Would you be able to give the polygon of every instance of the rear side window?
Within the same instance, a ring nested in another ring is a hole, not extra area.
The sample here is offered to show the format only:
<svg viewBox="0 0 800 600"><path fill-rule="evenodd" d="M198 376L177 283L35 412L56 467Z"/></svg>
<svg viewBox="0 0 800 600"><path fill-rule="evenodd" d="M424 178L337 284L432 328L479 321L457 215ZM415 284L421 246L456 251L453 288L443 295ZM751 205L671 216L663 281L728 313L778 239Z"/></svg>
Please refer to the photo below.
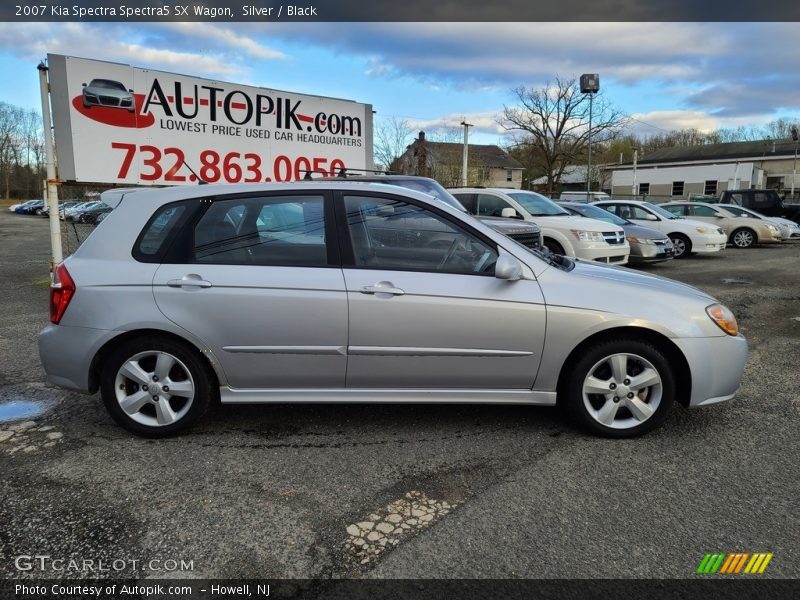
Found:
<svg viewBox="0 0 800 600"><path fill-rule="evenodd" d="M186 212L187 208L186 204L170 204L162 207L154 214L141 233L134 248L134 257L139 261L149 262L163 255Z"/></svg>
<svg viewBox="0 0 800 600"><path fill-rule="evenodd" d="M286 196L236 199L215 201L196 225L194 233L193 260L198 263L219 264L246 264L266 266L291 266L324 267L328 265L325 229L324 198L320 196Z"/></svg>

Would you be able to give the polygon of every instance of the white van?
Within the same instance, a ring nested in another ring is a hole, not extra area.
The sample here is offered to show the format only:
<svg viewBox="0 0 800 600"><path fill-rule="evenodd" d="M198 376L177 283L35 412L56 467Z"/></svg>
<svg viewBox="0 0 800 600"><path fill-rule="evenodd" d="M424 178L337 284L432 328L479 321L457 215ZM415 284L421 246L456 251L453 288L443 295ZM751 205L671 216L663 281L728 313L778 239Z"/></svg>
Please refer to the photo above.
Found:
<svg viewBox="0 0 800 600"><path fill-rule="evenodd" d="M603 192L569 191L561 192L560 201L579 202L583 202L583 203L609 200L613 199L607 193Z"/></svg>
<svg viewBox="0 0 800 600"><path fill-rule="evenodd" d="M544 246L554 253L601 262L623 265L628 262L630 247L622 227L605 222L585 217L574 216L551 200L535 192L501 188L459 188L449 190L471 214L481 217L492 216L515 218L536 223L541 228Z"/></svg>

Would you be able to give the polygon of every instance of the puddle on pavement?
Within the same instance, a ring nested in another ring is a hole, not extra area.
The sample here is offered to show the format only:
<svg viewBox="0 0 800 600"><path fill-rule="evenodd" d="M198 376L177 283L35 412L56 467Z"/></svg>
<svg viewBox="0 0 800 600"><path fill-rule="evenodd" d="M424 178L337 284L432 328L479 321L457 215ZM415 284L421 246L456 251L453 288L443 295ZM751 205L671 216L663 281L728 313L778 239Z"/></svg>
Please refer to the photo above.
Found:
<svg viewBox="0 0 800 600"><path fill-rule="evenodd" d="M15 400L8 402L0 402L0 423L12 422L19 420L33 418L44 414L51 406L47 403L40 401Z"/></svg>
<svg viewBox="0 0 800 600"><path fill-rule="evenodd" d="M749 285L753 282L743 278L737 278L724 278L720 281L725 284L730 284Z"/></svg>

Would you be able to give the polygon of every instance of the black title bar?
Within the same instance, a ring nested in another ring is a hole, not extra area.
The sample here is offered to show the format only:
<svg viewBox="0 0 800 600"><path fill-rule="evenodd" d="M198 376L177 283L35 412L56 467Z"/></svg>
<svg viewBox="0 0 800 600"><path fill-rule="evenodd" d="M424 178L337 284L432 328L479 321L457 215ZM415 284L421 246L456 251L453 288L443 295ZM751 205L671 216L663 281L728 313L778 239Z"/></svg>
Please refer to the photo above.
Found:
<svg viewBox="0 0 800 600"><path fill-rule="evenodd" d="M0 20L14 22L143 22L202 21L223 23L244 22L562 22L781 22L800 21L800 4L794 0L635 0L554 0L444 0L440 2L425 0L315 0L288 2L277 0L211 0L207 1L99 0L33 0L29 1L3 2L0 8Z"/></svg>

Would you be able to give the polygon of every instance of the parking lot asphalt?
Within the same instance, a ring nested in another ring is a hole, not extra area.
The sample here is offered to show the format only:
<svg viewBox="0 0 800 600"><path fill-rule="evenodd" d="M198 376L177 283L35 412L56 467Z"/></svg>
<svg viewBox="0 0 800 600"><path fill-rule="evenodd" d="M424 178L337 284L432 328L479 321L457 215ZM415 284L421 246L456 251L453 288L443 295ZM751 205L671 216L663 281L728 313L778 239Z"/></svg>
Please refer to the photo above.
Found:
<svg viewBox="0 0 800 600"><path fill-rule="evenodd" d="M23 401L39 402L48 410L35 418L0 425L0 577L86 577L82 571L17 571L14 557L39 553L54 557L113 561L192 560L193 570L179 573L158 565L140 576L303 578L327 577L438 578L690 578L706 552L774 552L764 577L799 577L800 421L800 243L788 243L654 265L644 270L701 287L732 307L752 348L741 389L734 401L691 411L676 405L664 428L635 440L596 439L577 430L557 409L516 406L388 406L350 405L218 407L184 436L157 441L135 438L112 423L98 397L74 394L45 385L35 338L48 319L48 225L45 219L12 215L0 210L0 407ZM400 512L404 531L397 544L367 549L354 545L351 532ZM124 571L87 574L97 577L131 575Z"/></svg>

